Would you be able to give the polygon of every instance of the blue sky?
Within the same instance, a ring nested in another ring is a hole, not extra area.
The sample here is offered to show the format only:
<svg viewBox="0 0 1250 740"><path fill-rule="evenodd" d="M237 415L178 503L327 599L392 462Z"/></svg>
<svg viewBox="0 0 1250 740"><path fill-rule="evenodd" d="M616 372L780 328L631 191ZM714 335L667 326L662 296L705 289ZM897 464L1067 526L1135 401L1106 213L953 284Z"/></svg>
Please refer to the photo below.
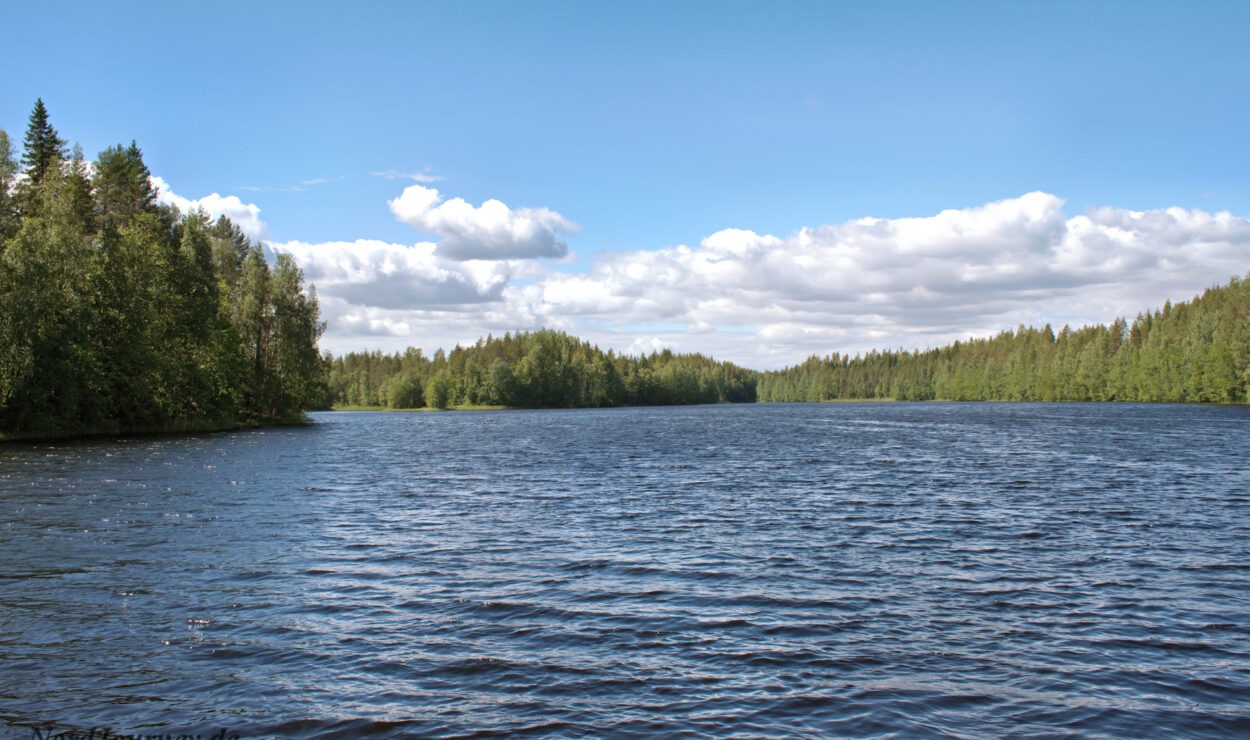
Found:
<svg viewBox="0 0 1250 740"><path fill-rule="evenodd" d="M20 141L33 100L42 96L60 133L90 155L135 138L174 201L241 215L249 204L256 235L296 256L319 289L330 329L322 345L334 350L446 345L499 331L554 326L626 352L667 345L769 368L833 351L926 346L1027 323L1102 322L1196 292L1250 268L1245 216L1250 215L1248 3L463 3L8 3L3 12L9 29L56 27L54 32L6 34L8 72L0 76L0 126Z"/></svg>

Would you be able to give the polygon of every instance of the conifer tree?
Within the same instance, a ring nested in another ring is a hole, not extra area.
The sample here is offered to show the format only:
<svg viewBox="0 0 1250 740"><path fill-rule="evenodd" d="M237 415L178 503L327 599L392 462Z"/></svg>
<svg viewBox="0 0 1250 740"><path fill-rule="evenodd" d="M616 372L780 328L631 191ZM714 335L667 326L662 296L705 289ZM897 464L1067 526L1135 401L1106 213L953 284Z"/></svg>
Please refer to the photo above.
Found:
<svg viewBox="0 0 1250 740"><path fill-rule="evenodd" d="M96 214L102 227L117 225L118 221L156 210L156 193L151 184L150 172L142 158L142 153L133 139L128 149L118 145L106 149L98 155L93 182L96 201Z"/></svg>
<svg viewBox="0 0 1250 740"><path fill-rule="evenodd" d="M86 163L80 146L75 144L65 174L65 185L70 207L70 215L76 227L87 233L94 232L93 214L94 208L91 191L91 185Z"/></svg>
<svg viewBox="0 0 1250 740"><path fill-rule="evenodd" d="M32 185L36 186L41 183L46 174L55 161L64 159L66 155L66 143L49 123L47 110L41 98L36 101L29 118L29 123L24 144L25 151L21 160Z"/></svg>

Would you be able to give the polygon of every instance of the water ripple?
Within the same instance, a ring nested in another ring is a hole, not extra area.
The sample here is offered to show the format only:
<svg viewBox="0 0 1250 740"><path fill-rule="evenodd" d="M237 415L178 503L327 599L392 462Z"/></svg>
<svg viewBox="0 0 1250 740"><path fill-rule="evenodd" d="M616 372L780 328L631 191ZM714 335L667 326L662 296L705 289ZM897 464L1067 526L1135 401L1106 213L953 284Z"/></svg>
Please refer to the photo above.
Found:
<svg viewBox="0 0 1250 740"><path fill-rule="evenodd" d="M750 737L1245 736L1250 730L1250 433L1250 409L1208 407L995 404L835 404L586 411L318 415L314 427L191 437L0 446L0 651L0 719L12 734L28 738L32 727L213 734L224 727L245 737Z"/></svg>

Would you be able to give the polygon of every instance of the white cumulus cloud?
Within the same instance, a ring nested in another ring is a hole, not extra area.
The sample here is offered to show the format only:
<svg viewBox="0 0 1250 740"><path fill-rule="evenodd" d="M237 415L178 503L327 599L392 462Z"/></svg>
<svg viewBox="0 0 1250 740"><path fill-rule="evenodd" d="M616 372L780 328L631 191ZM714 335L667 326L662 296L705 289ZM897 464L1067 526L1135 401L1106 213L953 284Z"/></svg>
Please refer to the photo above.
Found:
<svg viewBox="0 0 1250 740"><path fill-rule="evenodd" d="M437 189L420 185L413 185L404 189L400 196L387 202L398 219L422 231L441 235L435 251L439 256L457 260L482 260L562 257L567 254L567 243L559 236L575 234L579 226L555 211L544 208L510 208L500 200L490 199L476 207L460 198L444 200Z"/></svg>
<svg viewBox="0 0 1250 740"><path fill-rule="evenodd" d="M152 186L158 191L158 202L175 206L182 212L187 214L200 208L212 217L226 216L232 221L250 238L258 241L264 239L267 234L267 225L260 218L260 208L252 203L245 203L235 195L223 196L215 192L200 199L188 199L173 192L168 183L159 176L151 176Z"/></svg>
<svg viewBox="0 0 1250 740"><path fill-rule="evenodd" d="M511 277L509 265L504 262L461 262L443 259L437 255L435 245L427 242L405 245L363 239L352 242L332 242L313 244L297 241L268 244L273 251L289 253L322 295L337 297L351 304L386 309L420 308L425 309L463 310L465 306L501 300L503 288Z"/></svg>

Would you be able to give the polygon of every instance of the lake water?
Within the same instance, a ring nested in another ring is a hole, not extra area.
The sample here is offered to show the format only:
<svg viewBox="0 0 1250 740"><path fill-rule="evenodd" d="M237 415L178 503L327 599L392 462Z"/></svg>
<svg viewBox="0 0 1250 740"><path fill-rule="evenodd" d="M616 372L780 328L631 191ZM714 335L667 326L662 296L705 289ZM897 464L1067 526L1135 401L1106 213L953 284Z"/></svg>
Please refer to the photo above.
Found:
<svg viewBox="0 0 1250 740"><path fill-rule="evenodd" d="M1199 737L1250 736L1250 407L929 403L729 406L619 410L315 414L313 426L202 436L0 446L0 734L31 738L36 728L263 737L598 736Z"/></svg>

